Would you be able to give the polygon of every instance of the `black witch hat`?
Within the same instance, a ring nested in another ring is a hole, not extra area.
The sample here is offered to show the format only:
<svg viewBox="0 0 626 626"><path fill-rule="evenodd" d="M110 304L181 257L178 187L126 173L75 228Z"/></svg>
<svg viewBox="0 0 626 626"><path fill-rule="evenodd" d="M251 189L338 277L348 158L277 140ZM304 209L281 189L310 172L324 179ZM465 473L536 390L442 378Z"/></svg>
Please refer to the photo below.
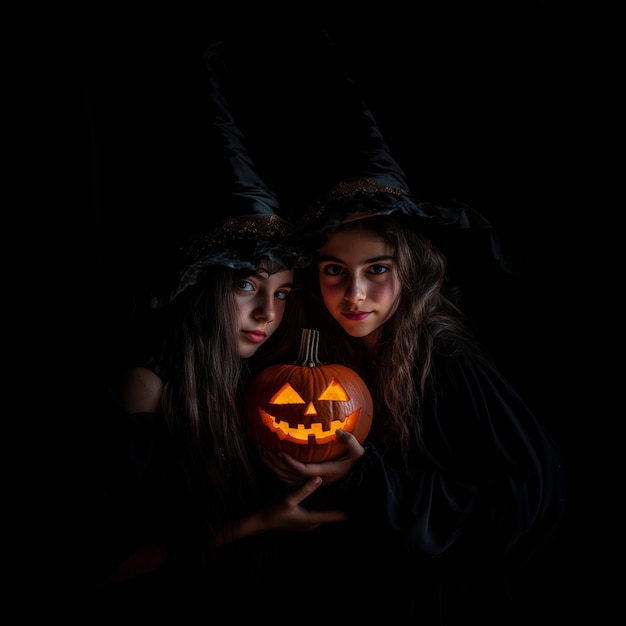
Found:
<svg viewBox="0 0 626 626"><path fill-rule="evenodd" d="M178 247L177 273L173 280L173 286L164 296L151 299L153 308L163 307L184 290L195 283L206 269L215 266L223 266L237 270L258 268L260 259L267 258L282 267L291 268L301 265L305 262L292 237L293 225L281 214L278 198L256 167L242 134L231 113L222 88L222 78L229 72L221 55L222 44L218 42L209 47L204 54L209 80L214 146L210 146L221 158L226 171L219 179L221 187L218 201L206 209L210 217L203 228Z"/></svg>
<svg viewBox="0 0 626 626"><path fill-rule="evenodd" d="M490 222L476 210L464 204L456 202L443 206L419 199L410 192L406 176L399 164L392 156L372 113L360 97L353 81L345 77L340 80L342 84L341 95L344 99L342 111L351 117L343 124L353 129L350 154L346 156L343 165L346 175L318 198L299 220L299 233L309 254L313 254L323 246L326 240L342 222L360 217L394 214L411 224L417 222L429 233L472 230L481 232L487 236L491 253L505 272L514 272L510 261L503 252L497 232Z"/></svg>

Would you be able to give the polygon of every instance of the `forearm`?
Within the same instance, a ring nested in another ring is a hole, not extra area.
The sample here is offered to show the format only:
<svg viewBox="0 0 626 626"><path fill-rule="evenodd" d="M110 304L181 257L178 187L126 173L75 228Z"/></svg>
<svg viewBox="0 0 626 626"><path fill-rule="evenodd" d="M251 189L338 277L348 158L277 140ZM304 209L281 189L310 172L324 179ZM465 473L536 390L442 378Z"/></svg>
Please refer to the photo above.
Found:
<svg viewBox="0 0 626 626"><path fill-rule="evenodd" d="M218 530L216 534L216 548L250 536L263 533L267 530L264 526L260 512L255 512L244 516L225 526Z"/></svg>
<svg viewBox="0 0 626 626"><path fill-rule="evenodd" d="M151 573L159 569L164 566L168 559L168 550L166 546L161 544L147 543L141 546L136 550L101 581L100 586L104 587L132 580Z"/></svg>

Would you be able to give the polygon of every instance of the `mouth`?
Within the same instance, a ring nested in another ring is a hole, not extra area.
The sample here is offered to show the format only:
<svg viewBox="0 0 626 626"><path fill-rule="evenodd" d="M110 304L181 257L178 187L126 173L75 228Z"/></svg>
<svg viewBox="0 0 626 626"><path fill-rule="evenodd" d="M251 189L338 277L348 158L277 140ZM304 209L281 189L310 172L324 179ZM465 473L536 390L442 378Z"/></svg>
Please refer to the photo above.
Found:
<svg viewBox="0 0 626 626"><path fill-rule="evenodd" d="M341 313L347 320L352 321L361 321L367 318L372 312L356 311L346 311Z"/></svg>
<svg viewBox="0 0 626 626"><path fill-rule="evenodd" d="M259 331L241 331L251 342L255 343L259 343L263 341L266 337L266 333Z"/></svg>

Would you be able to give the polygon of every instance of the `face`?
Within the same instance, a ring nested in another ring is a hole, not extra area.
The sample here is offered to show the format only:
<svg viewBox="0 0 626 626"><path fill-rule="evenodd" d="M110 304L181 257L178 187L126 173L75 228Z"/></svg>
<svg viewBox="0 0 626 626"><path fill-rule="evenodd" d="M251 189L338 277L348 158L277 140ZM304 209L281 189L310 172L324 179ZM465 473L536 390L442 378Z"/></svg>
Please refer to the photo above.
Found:
<svg viewBox="0 0 626 626"><path fill-rule="evenodd" d="M271 274L262 270L236 282L233 285L237 318L237 333L240 358L247 358L252 356L263 343L273 334L280 324L284 315L287 298L293 286L293 271L286 270Z"/></svg>
<svg viewBox="0 0 626 626"><path fill-rule="evenodd" d="M396 270L394 250L381 238L369 229L361 227L341 229L334 233L320 252L318 266L318 273L322 297L329 312L350 336L365 338L366 343L375 342L380 335L383 324L390 318L397 309L399 303L401 290Z"/></svg>

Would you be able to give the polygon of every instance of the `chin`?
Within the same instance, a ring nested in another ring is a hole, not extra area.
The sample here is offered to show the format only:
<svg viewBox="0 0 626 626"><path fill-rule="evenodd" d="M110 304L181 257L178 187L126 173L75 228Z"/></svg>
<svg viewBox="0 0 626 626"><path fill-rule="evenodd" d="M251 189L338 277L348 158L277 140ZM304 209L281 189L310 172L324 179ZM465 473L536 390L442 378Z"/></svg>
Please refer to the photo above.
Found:
<svg viewBox="0 0 626 626"><path fill-rule="evenodd" d="M249 358L253 356L256 352L260 346L256 345L258 346L240 346L239 348L239 352L240 358Z"/></svg>
<svg viewBox="0 0 626 626"><path fill-rule="evenodd" d="M355 338L361 338L365 337L370 334L371 331L352 328L344 328L345 332L351 336Z"/></svg>

